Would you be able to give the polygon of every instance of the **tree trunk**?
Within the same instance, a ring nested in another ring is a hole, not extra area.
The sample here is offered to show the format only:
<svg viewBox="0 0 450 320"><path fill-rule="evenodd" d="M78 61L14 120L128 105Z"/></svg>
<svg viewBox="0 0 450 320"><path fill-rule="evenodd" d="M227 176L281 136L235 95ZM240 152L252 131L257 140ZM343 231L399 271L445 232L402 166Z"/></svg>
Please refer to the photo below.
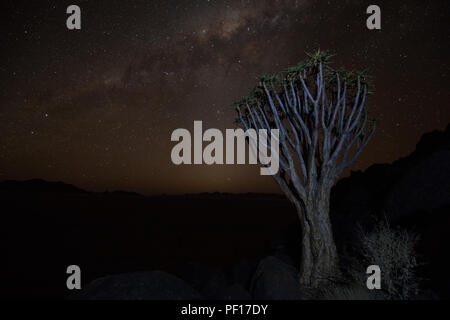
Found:
<svg viewBox="0 0 450 320"><path fill-rule="evenodd" d="M338 275L338 258L333 236L329 214L329 198L330 194L328 190L323 190L315 192L313 196L308 198L302 206L297 209L300 218L302 230L302 250L300 272L300 281L302 285L309 287L316 287L330 278Z"/></svg>

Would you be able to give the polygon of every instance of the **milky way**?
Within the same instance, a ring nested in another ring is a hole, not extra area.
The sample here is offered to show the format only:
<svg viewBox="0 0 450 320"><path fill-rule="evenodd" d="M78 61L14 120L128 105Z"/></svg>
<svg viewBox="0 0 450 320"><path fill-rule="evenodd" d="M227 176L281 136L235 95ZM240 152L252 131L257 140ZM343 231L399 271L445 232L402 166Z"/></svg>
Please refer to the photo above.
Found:
<svg viewBox="0 0 450 320"><path fill-rule="evenodd" d="M368 69L375 77L376 91L369 102L372 111L381 121L374 138L352 170L362 170L374 163L390 162L411 152L421 135L428 131L444 128L450 121L448 80L449 76L448 56L450 52L447 17L450 12L448 1L401 1L377 1L382 11L382 30L371 31L366 28L366 9L371 1L190 1L75 1L82 11L82 30L70 32L66 27L66 8L73 2L23 1L3 1L4 25L2 29L0 112L0 180L39 178L64 181L92 190L123 189L141 192L145 194L224 191L233 192L277 192L277 187L270 177L260 177L258 166L174 166L170 159L170 133L177 128L192 128L194 120L203 120L204 126L222 129L234 127L234 110L229 106L255 85L257 74L279 71L302 60L307 52L320 48L335 53L334 65L351 69Z"/></svg>

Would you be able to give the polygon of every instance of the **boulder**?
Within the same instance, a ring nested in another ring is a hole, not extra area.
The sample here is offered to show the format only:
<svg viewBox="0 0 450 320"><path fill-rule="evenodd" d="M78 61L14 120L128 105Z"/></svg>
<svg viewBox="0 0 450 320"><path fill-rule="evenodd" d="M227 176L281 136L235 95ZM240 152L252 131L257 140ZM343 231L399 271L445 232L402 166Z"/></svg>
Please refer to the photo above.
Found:
<svg viewBox="0 0 450 320"><path fill-rule="evenodd" d="M225 276L222 270L218 269L211 268L205 265L199 263L191 262L186 264L182 270L181 269L180 277L203 295L207 299L217 299L217 293L222 291L226 289L229 285Z"/></svg>
<svg viewBox="0 0 450 320"><path fill-rule="evenodd" d="M204 287L206 283L213 274L213 269L203 264L195 262L188 262L182 266L178 274L180 277L194 288L199 291Z"/></svg>
<svg viewBox="0 0 450 320"><path fill-rule="evenodd" d="M200 291L207 299L221 299L221 297L219 293L224 291L228 287L228 283L224 274L220 269L216 269L211 275Z"/></svg>
<svg viewBox="0 0 450 320"><path fill-rule="evenodd" d="M244 259L233 265L232 269L231 270L231 274L232 282L235 283L239 284L244 288L249 288L252 277L253 274L256 269L257 265L257 260L253 261L248 260Z"/></svg>
<svg viewBox="0 0 450 320"><path fill-rule="evenodd" d="M301 300L301 289L299 281L298 273L295 267L286 263L279 259L273 256L268 256L260 262L252 279L251 288L252 297L257 300Z"/></svg>
<svg viewBox="0 0 450 320"><path fill-rule="evenodd" d="M130 273L108 276L94 280L72 296L71 299L80 300L192 300L201 299L202 297L198 292L182 280L170 274L160 271L151 271L153 272Z"/></svg>
<svg viewBox="0 0 450 320"><path fill-rule="evenodd" d="M251 300L252 298L246 289L239 284L236 283L232 285L217 293L216 298L216 299L221 300Z"/></svg>

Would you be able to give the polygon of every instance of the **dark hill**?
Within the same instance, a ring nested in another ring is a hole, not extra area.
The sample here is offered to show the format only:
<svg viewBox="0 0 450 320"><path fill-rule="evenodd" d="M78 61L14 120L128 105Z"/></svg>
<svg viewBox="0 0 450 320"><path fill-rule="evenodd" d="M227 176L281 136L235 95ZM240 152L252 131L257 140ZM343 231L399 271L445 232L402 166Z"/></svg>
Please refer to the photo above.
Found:
<svg viewBox="0 0 450 320"><path fill-rule="evenodd" d="M352 172L350 176L340 180L332 190L331 205L334 217L348 221L360 221L362 217L366 217L371 214L386 215L393 221L397 221L406 216L410 216L425 211L434 210L450 204L450 124L443 132L435 131L425 134L418 143L415 151L410 155L400 159L391 164L376 164L363 171Z"/></svg>
<svg viewBox="0 0 450 320"><path fill-rule="evenodd" d="M354 172L347 178L340 180L332 190L331 205L333 226L338 244L342 248L347 245L354 243L355 239L354 231L358 223L369 229L374 221L373 217L387 218L392 225L399 225L411 229L420 235L419 251L425 264L423 271L424 277L430 280L430 286L439 291L442 296L450 297L450 282L445 275L450 268L450 264L445 254L450 251L450 237L448 231L450 227L450 125L443 131L435 131L425 134L418 143L415 151L408 156L398 160L391 164L381 164L373 165L363 172Z"/></svg>

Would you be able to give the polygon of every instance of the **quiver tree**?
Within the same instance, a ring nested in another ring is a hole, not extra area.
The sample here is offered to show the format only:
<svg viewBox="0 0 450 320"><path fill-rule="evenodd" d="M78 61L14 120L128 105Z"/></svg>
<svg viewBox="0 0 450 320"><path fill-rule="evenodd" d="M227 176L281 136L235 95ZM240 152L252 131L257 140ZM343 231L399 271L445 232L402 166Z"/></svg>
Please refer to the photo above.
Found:
<svg viewBox="0 0 450 320"><path fill-rule="evenodd" d="M278 74L260 76L258 86L246 97L234 104L238 114L238 121L246 129L266 129L270 138L270 129L279 129L279 171L273 176L283 192L296 208L301 224L302 238L300 280L303 285L314 287L338 272L338 259L329 216L329 200L332 186L343 170L353 164L369 141L375 130L375 121L369 120L366 99L371 87L365 72L353 72L333 69L329 63L330 55L324 52L318 51L309 55L305 61ZM269 145L265 144L266 148L273 153Z"/></svg>

